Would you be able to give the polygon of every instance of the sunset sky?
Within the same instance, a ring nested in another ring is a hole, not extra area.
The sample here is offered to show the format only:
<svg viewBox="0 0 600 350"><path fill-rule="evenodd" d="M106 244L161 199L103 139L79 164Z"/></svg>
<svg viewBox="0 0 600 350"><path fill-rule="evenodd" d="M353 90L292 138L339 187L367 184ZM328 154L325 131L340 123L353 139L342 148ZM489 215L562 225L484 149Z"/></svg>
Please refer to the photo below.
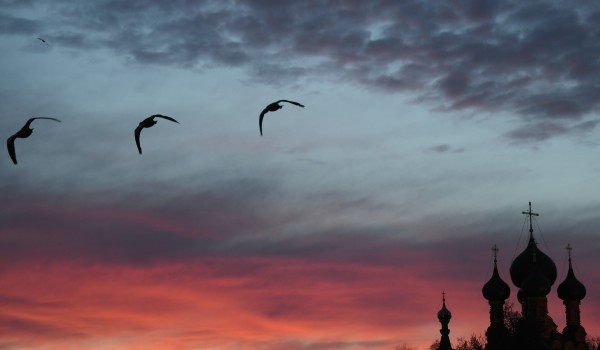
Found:
<svg viewBox="0 0 600 350"><path fill-rule="evenodd" d="M582 304L582 323L590 336L600 337L600 126L600 2L591 1L424 1L420 0L318 1L241 0L222 1L104 0L86 1L0 0L0 132L4 140L20 129L29 117L56 117L63 122L36 120L32 137L16 140L17 166L2 149L0 159L0 350L224 349L391 350L401 343L423 349L440 337L438 319L442 290L452 314L450 340L486 332L490 309L480 290L493 271L492 245L497 244L500 276L511 285L510 302L516 303L517 288L509 282L508 266L527 244L526 211L530 200L539 216L534 223L539 246L557 265L558 279L549 296L550 313L560 331L565 325L564 307L555 290L567 273L567 243L572 245L575 274L588 288ZM163 120L141 133L143 156L137 153L133 131L141 120L156 113L176 117L180 125ZM261 138L257 119L264 106L279 99L299 101L305 108L289 105L265 116Z"/></svg>

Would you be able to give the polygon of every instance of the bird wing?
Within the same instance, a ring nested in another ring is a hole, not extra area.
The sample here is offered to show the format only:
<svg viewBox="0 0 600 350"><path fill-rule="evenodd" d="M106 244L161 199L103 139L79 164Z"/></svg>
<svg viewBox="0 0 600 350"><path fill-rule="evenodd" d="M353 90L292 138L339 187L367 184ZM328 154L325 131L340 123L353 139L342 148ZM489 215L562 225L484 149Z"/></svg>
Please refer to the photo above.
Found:
<svg viewBox="0 0 600 350"><path fill-rule="evenodd" d="M278 100L280 101L276 101L278 102L276 103L285 102L296 105L297 106L304 108L304 105L301 104L297 102L288 100Z"/></svg>
<svg viewBox="0 0 600 350"><path fill-rule="evenodd" d="M134 133L135 137L135 141L140 155L141 153L142 155L142 150L140 144L140 137L141 131L143 128L142 124L137 126Z"/></svg>
<svg viewBox="0 0 600 350"><path fill-rule="evenodd" d="M162 115L154 115L151 117L158 117L169 120L176 123L180 123L178 121L171 117Z"/></svg>
<svg viewBox="0 0 600 350"><path fill-rule="evenodd" d="M31 124L34 120L39 119L53 120L54 121L61 122L61 121L55 118L47 117L33 117L28 120L26 124L27 127L30 127Z"/></svg>
<svg viewBox="0 0 600 350"><path fill-rule="evenodd" d="M260 134L262 137L262 125L264 117L264 116L268 111L265 107L261 113L259 119L259 126Z"/></svg>
<svg viewBox="0 0 600 350"><path fill-rule="evenodd" d="M13 135L7 139L7 146L8 152L14 164L17 164L14 142L17 136Z"/></svg>
<svg viewBox="0 0 600 350"><path fill-rule="evenodd" d="M49 117L34 117L36 118L31 118L32 120L39 119L44 119L58 121L56 122L61 122L61 121L55 118Z"/></svg>

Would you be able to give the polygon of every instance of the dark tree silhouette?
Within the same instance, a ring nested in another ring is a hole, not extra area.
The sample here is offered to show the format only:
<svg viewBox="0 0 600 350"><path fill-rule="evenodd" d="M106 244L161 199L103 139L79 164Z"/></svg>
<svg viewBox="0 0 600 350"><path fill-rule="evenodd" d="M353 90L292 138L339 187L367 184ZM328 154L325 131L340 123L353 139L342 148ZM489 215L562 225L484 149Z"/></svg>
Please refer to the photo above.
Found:
<svg viewBox="0 0 600 350"><path fill-rule="evenodd" d="M508 302L504 304L503 310L504 318L504 323L510 335L514 335L518 324L522 317L519 312L514 310L514 303Z"/></svg>
<svg viewBox="0 0 600 350"><path fill-rule="evenodd" d="M439 340L436 340L430 345L429 350L437 350L439 348L440 344Z"/></svg>
<svg viewBox="0 0 600 350"><path fill-rule="evenodd" d="M461 337L457 339L457 345L453 348L456 350L485 350L486 341L485 336L472 334L469 338L463 338Z"/></svg>
<svg viewBox="0 0 600 350"><path fill-rule="evenodd" d="M590 350L600 349L600 337L592 337L588 336L586 339L586 343L587 343Z"/></svg>
<svg viewBox="0 0 600 350"><path fill-rule="evenodd" d="M401 345L397 345L395 348L395 350L416 350L416 348L408 346L409 345L403 344Z"/></svg>

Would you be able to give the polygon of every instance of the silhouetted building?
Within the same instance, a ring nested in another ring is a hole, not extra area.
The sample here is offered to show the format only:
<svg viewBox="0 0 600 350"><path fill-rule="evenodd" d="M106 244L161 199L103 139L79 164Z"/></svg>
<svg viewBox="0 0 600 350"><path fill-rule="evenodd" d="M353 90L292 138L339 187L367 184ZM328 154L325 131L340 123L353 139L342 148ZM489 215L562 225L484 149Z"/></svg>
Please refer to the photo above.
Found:
<svg viewBox="0 0 600 350"><path fill-rule="evenodd" d="M510 288L501 278L497 270L496 247L494 247L494 270L491 278L482 288L483 295L490 303L490 325L486 332L487 341L486 350L590 350L585 341L586 332L580 321L580 303L586 294L585 286L575 278L571 263L571 249L568 245L569 255L569 268L566 279L559 285L557 290L558 296L564 303L566 310L566 326L561 333L557 331L557 327L553 320L548 313L548 304L547 297L557 277L556 267L551 258L539 250L533 235L532 217L539 215L531 211L531 203L529 203L529 212L522 212L530 217L529 241L525 250L514 259L510 267L510 277L514 285L519 288L517 296L518 300L521 305L521 318L511 333L507 328L504 321L503 306L510 293Z"/></svg>
<svg viewBox="0 0 600 350"><path fill-rule="evenodd" d="M482 291L484 298L488 300L490 307L490 325L485 333L488 340L486 350L498 350L507 349L509 344L509 332L505 324L504 315L504 308L505 301L510 295L510 287L500 278L497 266L497 253L498 249L494 245L494 268L492 276L488 282L483 287Z"/></svg>
<svg viewBox="0 0 600 350"><path fill-rule="evenodd" d="M558 296L564 303L566 311L566 326L563 330L562 334L565 339L565 343L572 345L572 348L577 349L582 348L579 344L585 344L586 332L580 322L580 307L581 300L586 296L586 288L581 282L577 280L572 269L571 252L570 244L567 248L569 251L569 267L566 279L558 286L557 291Z"/></svg>
<svg viewBox="0 0 600 350"><path fill-rule="evenodd" d="M442 293L443 298L442 299L443 303L442 308L438 312L437 316L442 326L441 330L440 328L441 337L438 349L436 350L453 350L450 342L449 335L450 331L448 325L452 316L451 312L446 308L445 301L445 292Z"/></svg>

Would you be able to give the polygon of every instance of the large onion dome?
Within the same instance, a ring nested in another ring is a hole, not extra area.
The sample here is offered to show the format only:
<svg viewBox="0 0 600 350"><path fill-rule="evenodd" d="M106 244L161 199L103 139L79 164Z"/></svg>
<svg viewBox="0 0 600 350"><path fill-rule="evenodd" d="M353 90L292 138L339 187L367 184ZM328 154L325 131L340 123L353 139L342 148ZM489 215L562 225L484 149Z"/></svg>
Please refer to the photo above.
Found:
<svg viewBox="0 0 600 350"><path fill-rule="evenodd" d="M565 301L581 301L586 295L586 289L584 285L576 278L573 271L571 262L571 258L569 256L569 267L568 271L567 276L563 282L558 286L557 291L559 298Z"/></svg>
<svg viewBox="0 0 600 350"><path fill-rule="evenodd" d="M524 293L527 297L541 297L545 296L550 292L552 283L548 279L545 273L540 268L540 267L536 262L535 255L533 260L532 270L529 274L527 278L522 282L522 289Z"/></svg>
<svg viewBox="0 0 600 350"><path fill-rule="evenodd" d="M497 267L497 262L494 258L494 268L492 276L488 282L484 285L482 289L482 293L485 299L489 301L503 301L507 299L510 295L510 289L507 283L506 283L500 278Z"/></svg>
<svg viewBox="0 0 600 350"><path fill-rule="evenodd" d="M523 284L530 276L534 270L534 266L547 281L551 286L556 281L557 275L557 270L555 265L551 258L538 249L532 234L531 233L528 245L524 251L513 260L510 269L510 274L512 282L519 288L524 288Z"/></svg>

